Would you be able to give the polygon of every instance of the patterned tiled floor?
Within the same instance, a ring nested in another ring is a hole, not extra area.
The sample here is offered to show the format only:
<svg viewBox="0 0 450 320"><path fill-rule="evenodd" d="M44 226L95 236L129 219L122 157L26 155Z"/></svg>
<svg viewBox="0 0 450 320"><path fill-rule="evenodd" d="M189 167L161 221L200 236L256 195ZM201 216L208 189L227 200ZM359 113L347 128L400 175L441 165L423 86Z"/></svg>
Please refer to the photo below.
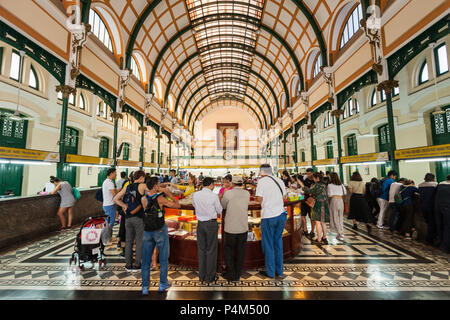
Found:
<svg viewBox="0 0 450 320"><path fill-rule="evenodd" d="M417 242L390 235L387 231L375 230L371 236L362 231L355 231L346 226L344 242L337 242L331 234L329 238L330 244L322 247L312 245L308 239L303 238L303 249L299 255L284 265L284 272L287 277L283 280L268 280L259 275L257 270L246 270L239 282L230 283L220 277L216 283L207 285L199 282L196 270L184 268L173 265L169 266L169 279L173 284L169 292L180 292L176 299L183 299L183 293L207 291L234 292L290 292L289 298L295 298L299 292L317 291L326 292L353 292L355 299L361 291L377 292L403 292L412 291L438 293L446 299L450 299L450 256L436 249ZM86 271L81 271L75 266L69 266L68 261L73 250L74 239L78 229L52 235L47 239L33 243L25 247L0 255L0 298L18 297L31 290L53 292L100 291L104 293L118 290L135 292L137 296L141 283L141 274L127 272L124 268L124 261L113 244L106 248L107 265L99 270L97 265L92 267L86 263ZM151 272L151 290L155 292L159 283L159 271ZM425 294L422 298L433 298Z"/></svg>

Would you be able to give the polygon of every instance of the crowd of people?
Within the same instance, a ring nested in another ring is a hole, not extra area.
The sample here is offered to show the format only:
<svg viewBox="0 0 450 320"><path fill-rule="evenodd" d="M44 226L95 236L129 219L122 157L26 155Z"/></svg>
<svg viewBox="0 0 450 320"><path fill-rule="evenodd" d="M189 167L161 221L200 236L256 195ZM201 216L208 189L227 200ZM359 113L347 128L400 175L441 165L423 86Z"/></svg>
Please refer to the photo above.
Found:
<svg viewBox="0 0 450 320"><path fill-rule="evenodd" d="M328 243L326 236L326 223L330 224L331 232L338 234L336 240L343 240L343 229L345 213L352 222L354 230L358 230L358 224L365 224L367 232L371 234L373 226L379 229L387 229L393 234L403 236L405 240L417 239L420 235L427 244L438 247L448 253L450 249L450 200L448 196L450 191L450 175L438 185L435 175L431 173L426 174L423 182L416 186L415 181L405 178L399 178L397 172L392 170L382 179L372 178L370 182L365 183L358 172L353 173L346 188L336 172L316 172L311 168L304 173L291 176L285 170L282 175L285 186L295 189L302 188L305 194L305 200L301 205L303 235L309 238L316 244ZM423 234L419 235L417 227L417 219L422 216L428 228ZM311 232L307 231L306 216L311 219Z"/></svg>
<svg viewBox="0 0 450 320"><path fill-rule="evenodd" d="M160 279L159 291L165 291L171 286L167 279L168 262L170 249L167 226L164 221L164 208L180 208L180 202L171 190L180 190L184 197L192 196L192 202L198 222L197 235L199 279L204 282L213 282L217 280L218 220L224 209L228 212L223 220L224 234L224 257L226 269L222 276L229 281L238 281L242 273L248 229L248 209L250 194L245 187L248 182L256 186L255 201L261 204L261 244L265 259L265 270L260 272L262 276L274 279L283 279L283 248L282 235L287 217L283 201L287 199L287 189L301 189L306 197L301 203L302 234L317 245L328 244L328 225L338 241L344 241L344 218L352 220L354 230L358 230L358 224L364 224L369 235L375 226L380 229L388 229L394 234L402 235L406 239L416 239L418 235L415 221L418 214L422 215L427 225L425 239L428 244L438 246L446 252L450 252L450 176L438 185L433 174L427 174L423 182L416 187L414 181L399 177L395 171L390 171L386 177L379 180L375 178L365 184L357 171L353 173L346 188L336 172L315 172L310 168L303 174L290 175L284 170L281 179L275 176L270 165L265 164L260 167L259 177L253 173L248 177L228 175L221 179L222 187L218 193L213 192L218 180L201 175L197 178L189 173L179 178L175 170L171 170L168 177L153 176L141 170L133 172L128 176L122 171L118 180L116 168L109 168L101 189L103 209L111 227L119 221L118 245L125 260L126 271L142 271L142 294L148 294L150 270L152 264L154 269L159 261ZM52 176L50 181L55 187L52 193L59 193L62 199L58 213L63 229L71 227L72 209L75 202L70 184ZM69 212L67 225L64 218L64 211ZM311 222L311 232L307 228L307 216Z"/></svg>

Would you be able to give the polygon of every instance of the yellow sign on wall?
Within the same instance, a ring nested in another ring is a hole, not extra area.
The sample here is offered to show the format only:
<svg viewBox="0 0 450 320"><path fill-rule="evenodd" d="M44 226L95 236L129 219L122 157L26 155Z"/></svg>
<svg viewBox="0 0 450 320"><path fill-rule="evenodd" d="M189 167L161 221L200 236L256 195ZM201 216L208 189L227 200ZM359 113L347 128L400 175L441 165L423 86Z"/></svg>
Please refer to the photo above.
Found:
<svg viewBox="0 0 450 320"><path fill-rule="evenodd" d="M52 152L36 150L4 147L0 147L0 158L7 159L30 160L40 161L53 162L59 162L59 152Z"/></svg>
<svg viewBox="0 0 450 320"><path fill-rule="evenodd" d="M350 156L342 157L341 159L341 163L351 163L372 162L376 162L389 161L389 157L388 152L382 152L380 153L375 153L359 155Z"/></svg>
<svg viewBox="0 0 450 320"><path fill-rule="evenodd" d="M330 158L332 159L315 160L314 159L313 164L314 166L318 166L329 165L330 166L338 164L337 163L337 159L335 158Z"/></svg>
<svg viewBox="0 0 450 320"><path fill-rule="evenodd" d="M311 166L311 163L308 161L304 161L306 162L300 162L296 163L296 166L299 167L306 167Z"/></svg>
<svg viewBox="0 0 450 320"><path fill-rule="evenodd" d="M440 145L425 147L412 148L399 150L395 150L395 159L399 160L408 159L428 158L435 157L450 157L450 144L446 144L444 145Z"/></svg>
<svg viewBox="0 0 450 320"><path fill-rule="evenodd" d="M138 161L134 161L122 160L118 159L117 162L117 166L128 167L139 167L139 163Z"/></svg>
<svg viewBox="0 0 450 320"><path fill-rule="evenodd" d="M143 167L150 168L156 168L157 166L157 164L155 163L148 162L144 162L143 165Z"/></svg>
<svg viewBox="0 0 450 320"><path fill-rule="evenodd" d="M69 163L93 164L100 165L113 165L114 161L113 159L95 157L89 156L79 155L67 154L66 157L66 162Z"/></svg>

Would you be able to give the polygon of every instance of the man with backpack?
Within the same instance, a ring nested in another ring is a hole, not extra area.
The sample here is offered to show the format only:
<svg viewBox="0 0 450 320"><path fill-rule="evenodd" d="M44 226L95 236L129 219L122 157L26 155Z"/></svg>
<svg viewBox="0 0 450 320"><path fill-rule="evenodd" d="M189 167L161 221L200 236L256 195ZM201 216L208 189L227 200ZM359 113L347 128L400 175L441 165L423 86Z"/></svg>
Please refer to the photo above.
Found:
<svg viewBox="0 0 450 320"><path fill-rule="evenodd" d="M125 214L125 224L126 234L125 253L126 265L125 269L128 271L138 271L141 269L142 243L144 229L143 216L143 208L141 203L141 199L144 195L146 190L145 179L145 173L143 170L139 170L134 173L133 179L135 181L123 188L114 198L114 202L122 207ZM136 244L135 259L134 265L132 261L133 252L132 249L134 240Z"/></svg>
<svg viewBox="0 0 450 320"><path fill-rule="evenodd" d="M385 215L388 210L389 202L389 193L390 187L397 177L398 173L392 170L388 172L388 177L381 180L378 190L378 198L377 200L380 207L380 212L378 217L377 226L380 229L386 229L389 227L384 227L384 221Z"/></svg>
<svg viewBox="0 0 450 320"><path fill-rule="evenodd" d="M147 189L149 190L141 200L142 207L145 208L143 220L144 224L143 245L142 268L142 295L148 295L150 272L150 265L155 247L157 248L159 254L160 272L160 279L159 292L164 292L172 285L167 281L168 269L168 261L170 249L168 233L168 229L164 219L164 207L175 208L180 208L179 202L169 190L168 188L160 188L159 177L150 177L146 183ZM166 196L170 198L169 201Z"/></svg>
<svg viewBox="0 0 450 320"><path fill-rule="evenodd" d="M405 178L400 178L398 182L395 182L391 184L389 192L389 227L391 232L395 232L397 224L399 218L400 210L397 203L396 202L395 198L400 192L407 181L407 179Z"/></svg>

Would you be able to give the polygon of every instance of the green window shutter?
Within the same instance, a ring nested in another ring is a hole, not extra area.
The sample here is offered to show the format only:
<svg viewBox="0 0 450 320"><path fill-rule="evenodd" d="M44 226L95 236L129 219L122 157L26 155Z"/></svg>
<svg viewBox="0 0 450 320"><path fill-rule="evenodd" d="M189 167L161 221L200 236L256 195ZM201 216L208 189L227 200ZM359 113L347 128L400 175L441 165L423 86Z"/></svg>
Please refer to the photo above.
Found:
<svg viewBox="0 0 450 320"><path fill-rule="evenodd" d="M389 150L390 148L390 135L388 123L378 128L379 144L379 148L380 152L385 152Z"/></svg>
<svg viewBox="0 0 450 320"><path fill-rule="evenodd" d="M317 160L317 149L315 145L313 145L312 152L312 158L313 162L315 160Z"/></svg>
<svg viewBox="0 0 450 320"><path fill-rule="evenodd" d="M28 121L26 120L16 120L9 118L14 114L8 110L4 110L0 109L0 146L16 148L26 148L26 143L27 129Z"/></svg>
<svg viewBox="0 0 450 320"><path fill-rule="evenodd" d="M327 144L326 148L327 152L327 158L330 159L334 157L333 148L332 141L329 141Z"/></svg>
<svg viewBox="0 0 450 320"><path fill-rule="evenodd" d="M301 159L303 163L304 161L305 163L306 159L305 151L302 151L301 154Z"/></svg>
<svg viewBox="0 0 450 320"><path fill-rule="evenodd" d="M99 157L104 158L108 158L109 156L109 139L105 137L102 137L100 141L99 148Z"/></svg>
<svg viewBox="0 0 450 320"><path fill-rule="evenodd" d="M152 150L151 155L151 163L155 163L155 161L156 151L154 150Z"/></svg>
<svg viewBox="0 0 450 320"><path fill-rule="evenodd" d="M129 160L129 152L130 147L128 143L124 143L123 150L123 160Z"/></svg>
<svg viewBox="0 0 450 320"><path fill-rule="evenodd" d="M357 146L356 135L354 134L352 135L351 135L347 138L348 156L358 155L356 154L358 154L357 150Z"/></svg>
<svg viewBox="0 0 450 320"><path fill-rule="evenodd" d="M443 114L431 115L432 130L433 142L435 145L444 144L450 144L450 105L443 108L446 112Z"/></svg>
<svg viewBox="0 0 450 320"><path fill-rule="evenodd" d="M66 128L65 139L65 152L68 154L78 154L79 131L73 128L69 127Z"/></svg>

